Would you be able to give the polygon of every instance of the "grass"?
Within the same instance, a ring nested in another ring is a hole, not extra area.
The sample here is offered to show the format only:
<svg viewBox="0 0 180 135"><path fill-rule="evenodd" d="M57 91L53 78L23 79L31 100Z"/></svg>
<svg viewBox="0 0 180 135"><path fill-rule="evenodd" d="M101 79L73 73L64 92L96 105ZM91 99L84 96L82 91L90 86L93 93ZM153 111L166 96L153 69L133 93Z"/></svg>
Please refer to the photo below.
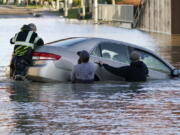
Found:
<svg viewBox="0 0 180 135"><path fill-rule="evenodd" d="M70 19L76 19L80 16L78 16L78 10L80 9L76 8L72 8L74 9L69 9L68 12L68 16L64 18L70 18L68 19L72 18ZM60 15L64 16L64 12L62 11L61 10Z"/></svg>
<svg viewBox="0 0 180 135"><path fill-rule="evenodd" d="M73 19L90 19L92 18L91 14L89 14L86 12L87 13L85 17L83 18L81 17L83 16L80 16L79 12L79 8L72 8L74 9L69 9L68 12L68 16L64 18ZM60 11L60 15L64 16L64 11Z"/></svg>

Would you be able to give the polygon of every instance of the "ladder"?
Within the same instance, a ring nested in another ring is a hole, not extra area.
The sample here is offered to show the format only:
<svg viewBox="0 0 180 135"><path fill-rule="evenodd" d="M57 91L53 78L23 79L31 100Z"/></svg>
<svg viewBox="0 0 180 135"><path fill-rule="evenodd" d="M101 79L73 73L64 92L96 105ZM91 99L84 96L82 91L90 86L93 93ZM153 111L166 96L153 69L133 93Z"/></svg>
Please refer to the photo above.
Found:
<svg viewBox="0 0 180 135"><path fill-rule="evenodd" d="M140 21L140 19L144 11L147 0L141 0L141 4L139 4L135 12L134 17L134 21L132 25L133 29L134 27L135 29Z"/></svg>

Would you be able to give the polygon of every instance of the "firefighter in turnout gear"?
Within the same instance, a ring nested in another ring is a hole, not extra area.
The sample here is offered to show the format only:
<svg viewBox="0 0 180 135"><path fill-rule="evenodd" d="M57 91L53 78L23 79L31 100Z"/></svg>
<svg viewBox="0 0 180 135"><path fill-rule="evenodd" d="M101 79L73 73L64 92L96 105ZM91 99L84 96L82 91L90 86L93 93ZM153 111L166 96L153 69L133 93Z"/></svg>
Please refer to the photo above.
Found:
<svg viewBox="0 0 180 135"><path fill-rule="evenodd" d="M44 41L40 38L36 32L36 26L32 23L31 23L27 25L23 25L20 32L16 33L14 37L10 39L10 43L15 45L14 48L13 55L10 66L11 70L10 71L10 77L13 77L13 79L18 80L24 80L26 73L27 69L32 63L32 54L33 50L40 46L44 45Z"/></svg>

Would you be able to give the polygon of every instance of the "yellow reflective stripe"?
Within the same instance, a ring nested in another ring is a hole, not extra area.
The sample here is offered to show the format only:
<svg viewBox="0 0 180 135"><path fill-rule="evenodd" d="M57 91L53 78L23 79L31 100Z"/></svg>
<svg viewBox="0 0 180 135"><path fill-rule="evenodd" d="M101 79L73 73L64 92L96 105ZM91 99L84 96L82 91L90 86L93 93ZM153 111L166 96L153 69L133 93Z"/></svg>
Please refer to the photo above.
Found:
<svg viewBox="0 0 180 135"><path fill-rule="evenodd" d="M15 43L15 45L19 45L26 46L34 48L34 44L29 42L31 41L30 40L32 36L33 32L34 31L29 31L25 41L16 41L17 39L18 34L14 36L16 37L13 38L13 40Z"/></svg>
<svg viewBox="0 0 180 135"><path fill-rule="evenodd" d="M31 37L33 33L33 31L29 31L29 32L26 38L25 42L28 43L29 43Z"/></svg>
<svg viewBox="0 0 180 135"><path fill-rule="evenodd" d="M29 47L30 46L25 46L24 49L28 49Z"/></svg>
<svg viewBox="0 0 180 135"><path fill-rule="evenodd" d="M15 34L16 35L12 38L12 42L15 43L16 40L19 33Z"/></svg>
<svg viewBox="0 0 180 135"><path fill-rule="evenodd" d="M15 36L15 37L14 41L15 39L14 43L16 41L19 33L18 32Z"/></svg>
<svg viewBox="0 0 180 135"><path fill-rule="evenodd" d="M36 37L34 41L34 44L36 44L40 38L41 37Z"/></svg>
<svg viewBox="0 0 180 135"><path fill-rule="evenodd" d="M22 47L23 46L18 46L15 50L15 52L19 51Z"/></svg>
<svg viewBox="0 0 180 135"><path fill-rule="evenodd" d="M29 47L27 46L20 46L15 49L15 54L16 56L20 56L24 55L27 51Z"/></svg>
<svg viewBox="0 0 180 135"><path fill-rule="evenodd" d="M15 45L19 45L31 47L33 48L33 45L34 44L25 42L17 41L16 40Z"/></svg>
<svg viewBox="0 0 180 135"><path fill-rule="evenodd" d="M25 50L19 53L20 56L24 55L27 51L28 50Z"/></svg>
<svg viewBox="0 0 180 135"><path fill-rule="evenodd" d="M17 55L22 51L23 47L24 46L19 46L19 47L15 49L15 55Z"/></svg>

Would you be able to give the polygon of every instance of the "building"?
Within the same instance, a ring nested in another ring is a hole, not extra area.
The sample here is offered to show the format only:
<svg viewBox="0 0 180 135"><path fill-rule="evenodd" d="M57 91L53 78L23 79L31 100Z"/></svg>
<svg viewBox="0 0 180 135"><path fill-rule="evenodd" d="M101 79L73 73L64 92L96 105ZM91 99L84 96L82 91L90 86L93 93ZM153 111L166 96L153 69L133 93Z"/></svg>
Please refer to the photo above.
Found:
<svg viewBox="0 0 180 135"><path fill-rule="evenodd" d="M98 7L98 19L104 21L106 21L119 22L120 26L130 26L133 28L137 28L150 32L155 32L171 34L180 34L180 16L178 15L180 12L180 0L122 0L122 1L118 3L120 5L100 4ZM144 1L144 4L138 4L143 2Z"/></svg>
<svg viewBox="0 0 180 135"><path fill-rule="evenodd" d="M172 25L171 30L172 34L180 34L180 14L179 16L180 10L180 0L172 0L171 7L171 17Z"/></svg>
<svg viewBox="0 0 180 135"><path fill-rule="evenodd" d="M142 15L142 19L141 17L139 28L143 30L154 32L157 32L171 34L180 34L180 15L179 17L180 9L180 0L146 0L146 4L145 7L144 12Z"/></svg>

